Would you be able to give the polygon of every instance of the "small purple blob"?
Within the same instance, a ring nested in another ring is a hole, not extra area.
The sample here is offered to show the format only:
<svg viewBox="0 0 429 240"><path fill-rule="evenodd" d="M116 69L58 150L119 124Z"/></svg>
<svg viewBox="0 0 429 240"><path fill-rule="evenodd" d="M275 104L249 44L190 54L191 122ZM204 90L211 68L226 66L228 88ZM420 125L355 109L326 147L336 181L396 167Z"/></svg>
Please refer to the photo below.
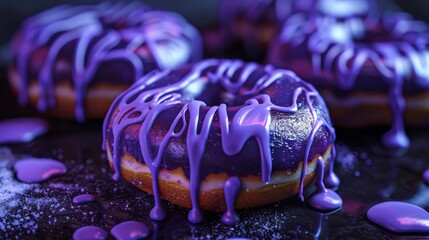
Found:
<svg viewBox="0 0 429 240"><path fill-rule="evenodd" d="M424 171L423 175L423 179L426 184L429 184L429 169L428 169Z"/></svg>
<svg viewBox="0 0 429 240"><path fill-rule="evenodd" d="M14 165L14 169L17 177L19 181L27 183L38 183L46 181L55 176L61 175L66 173L67 169L65 165L61 162L53 159L35 158L28 158L21 160L17 161Z"/></svg>
<svg viewBox="0 0 429 240"><path fill-rule="evenodd" d="M342 207L342 200L340 196L335 192L331 190L326 188L323 181L324 175L324 166L323 157L318 157L317 168L316 183L317 188L316 192L311 195L307 203L312 207L319 210L326 211L333 210Z"/></svg>
<svg viewBox="0 0 429 240"><path fill-rule="evenodd" d="M310 197L308 201L308 204L312 207L318 210L325 211L333 210L341 207L342 205L342 200L340 196L335 192L329 189L325 189L327 191L317 192Z"/></svg>
<svg viewBox="0 0 429 240"><path fill-rule="evenodd" d="M146 237L150 234L150 230L149 229L144 223L137 221L126 221L128 222L123 222L113 227L110 232L115 239L120 240L128 240L141 239Z"/></svg>
<svg viewBox="0 0 429 240"><path fill-rule="evenodd" d="M107 239L108 235L108 234L106 231L99 227L95 226L85 226L76 230L73 235L73 240L103 240Z"/></svg>
<svg viewBox="0 0 429 240"><path fill-rule="evenodd" d="M6 120L0 122L0 144L11 143L24 143L29 142L41 135L47 132L48 128L48 123L42 119L34 118L20 118L16 119L12 119Z"/></svg>
<svg viewBox="0 0 429 240"><path fill-rule="evenodd" d="M74 203L78 204L91 202L95 201L95 196L91 194L82 194L75 196L73 199L73 203Z"/></svg>
<svg viewBox="0 0 429 240"><path fill-rule="evenodd" d="M416 205L408 203L396 201L389 201L387 202L380 203L372 207L368 210L367 215L368 219L373 222L390 231L398 233L429 233L429 213L422 208Z"/></svg>
<svg viewBox="0 0 429 240"><path fill-rule="evenodd" d="M227 208L227 211L223 214L222 219L223 223L228 224L233 224L239 221L239 217L234 210L234 207L237 196L241 189L241 182L239 178L237 177L230 177L224 184L224 190L225 200Z"/></svg>

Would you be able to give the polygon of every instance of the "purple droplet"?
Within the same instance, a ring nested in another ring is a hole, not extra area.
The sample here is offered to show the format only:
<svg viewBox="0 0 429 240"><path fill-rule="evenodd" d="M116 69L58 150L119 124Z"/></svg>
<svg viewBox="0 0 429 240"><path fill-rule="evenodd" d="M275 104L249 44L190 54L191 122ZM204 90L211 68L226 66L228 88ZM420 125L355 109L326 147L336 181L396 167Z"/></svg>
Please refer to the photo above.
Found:
<svg viewBox="0 0 429 240"><path fill-rule="evenodd" d="M120 240L128 240L141 239L146 237L150 234L150 230L149 229L144 223L136 221L128 221L119 224L113 227L110 232L115 239Z"/></svg>
<svg viewBox="0 0 429 240"><path fill-rule="evenodd" d="M17 177L19 181L29 183L38 183L46 181L55 176L61 175L67 173L67 167L61 162L53 159L31 158L20 160L14 164L14 168Z"/></svg>
<svg viewBox="0 0 429 240"><path fill-rule="evenodd" d="M48 123L42 119L34 118L20 118L16 119L12 119L6 120L0 122L0 144L9 143L24 143L29 142L41 135L47 132L48 128Z"/></svg>
<svg viewBox="0 0 429 240"><path fill-rule="evenodd" d="M338 176L333 172L329 172L329 174L325 177L324 182L325 186L329 188L333 189L337 188L340 184L340 180Z"/></svg>
<svg viewBox="0 0 429 240"><path fill-rule="evenodd" d="M108 234L106 231L99 227L95 226L85 226L76 230L73 235L73 240L103 240L107 239L108 235Z"/></svg>
<svg viewBox="0 0 429 240"><path fill-rule="evenodd" d="M227 211L223 214L222 219L223 223L228 224L233 224L239 221L239 217L236 213L234 209L235 202L239 192L240 192L241 188L241 182L239 178L237 177L230 177L224 184L224 188L225 202L227 207Z"/></svg>
<svg viewBox="0 0 429 240"><path fill-rule="evenodd" d="M342 200L340 196L335 192L331 190L326 188L323 181L324 177L324 162L322 157L319 157L317 164L317 171L315 184L317 188L316 192L311 195L307 203L312 207L319 210L326 211L333 210L342 207Z"/></svg>
<svg viewBox="0 0 429 240"><path fill-rule="evenodd" d="M91 194L82 194L75 196L73 199L73 203L74 203L78 204L91 202L95 201L95 196Z"/></svg>
<svg viewBox="0 0 429 240"><path fill-rule="evenodd" d="M326 211L333 210L341 207L342 205L342 200L340 196L335 192L329 189L325 189L327 191L317 192L310 196L309 201L308 199L308 204L312 207L319 210Z"/></svg>
<svg viewBox="0 0 429 240"><path fill-rule="evenodd" d="M192 208L188 214L188 220L192 223L198 223L202 221L203 217L203 216L200 209L198 208L193 208L193 210Z"/></svg>
<svg viewBox="0 0 429 240"><path fill-rule="evenodd" d="M428 169L424 171L423 175L423 179L426 184L429 184L429 169Z"/></svg>
<svg viewBox="0 0 429 240"><path fill-rule="evenodd" d="M416 205L408 203L395 201L389 201L387 202L380 203L372 207L368 210L367 215L368 219L373 222L388 230L398 233L411 233L420 232L429 233L429 213L422 208Z"/></svg>
<svg viewBox="0 0 429 240"><path fill-rule="evenodd" d="M156 221L160 221L165 219L167 214L165 210L162 206L155 206L150 212L150 217L151 219Z"/></svg>

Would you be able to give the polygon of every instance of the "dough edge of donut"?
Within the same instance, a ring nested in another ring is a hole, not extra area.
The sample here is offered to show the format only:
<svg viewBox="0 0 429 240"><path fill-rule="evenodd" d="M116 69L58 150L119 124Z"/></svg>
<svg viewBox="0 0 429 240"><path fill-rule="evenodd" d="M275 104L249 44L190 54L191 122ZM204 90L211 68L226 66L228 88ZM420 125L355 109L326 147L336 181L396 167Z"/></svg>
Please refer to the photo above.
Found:
<svg viewBox="0 0 429 240"><path fill-rule="evenodd" d="M296 171L292 172L287 170L277 171L272 171L271 180L268 184L261 181L261 176L249 175L251 176L240 177L242 184L242 189L238 195L235 204L235 209L245 209L258 207L274 203L296 195L298 194L302 165L302 160ZM160 169L158 182L160 187L160 192L161 198L181 207L190 208L192 207L189 188L189 181L180 167L173 170ZM212 173L200 182L199 203L199 207L203 210L216 212L225 211L226 207L224 198L223 183L230 177L225 173ZM121 157L121 173L123 178L128 182L147 193L153 194L152 185L152 177L150 171L146 165L138 162L135 157L125 152ZM304 187L308 186L316 177L316 170L317 160L319 156L323 157L325 168L325 174L331 160L331 146L330 144L322 155L317 155L308 163L306 176L304 182ZM106 152L110 167L113 169L113 163L110 143L106 139Z"/></svg>

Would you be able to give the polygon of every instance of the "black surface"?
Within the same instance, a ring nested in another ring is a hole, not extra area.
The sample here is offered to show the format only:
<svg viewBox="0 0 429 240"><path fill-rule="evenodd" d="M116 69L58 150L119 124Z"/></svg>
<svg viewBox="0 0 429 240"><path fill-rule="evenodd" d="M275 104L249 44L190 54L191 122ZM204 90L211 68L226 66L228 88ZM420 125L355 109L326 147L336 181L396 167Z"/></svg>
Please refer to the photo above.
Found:
<svg viewBox="0 0 429 240"><path fill-rule="evenodd" d="M292 198L269 206L239 212L242 221L232 227L224 224L220 221L221 213L206 213L203 223L194 225L188 222L187 217L188 210L167 203L169 214L166 221L154 222L149 219L148 215L153 203L153 197L140 191L123 181L115 182L111 179L112 171L108 168L105 156L101 149L101 121L88 122L84 124L47 118L51 125L49 133L30 143L5 146L0 146L0 239L69 239L77 228L88 225L100 226L108 231L115 224L128 220L138 220L147 224L153 232L148 239L224 239L230 237L245 237L255 239L352 239L374 239L407 238L387 232L370 223L366 218L366 210L375 203L392 199L412 202L429 210L429 187L422 182L421 175L424 170L429 167L428 154L428 139L429 129L407 129L412 141L411 149L405 154L394 157L379 145L378 141L385 128L375 128L352 130L338 130L338 159L336 168L342 182L338 192L344 200L343 209L331 214L323 214L313 210L296 198ZM52 179L42 184L26 184L16 181L12 170L13 162L27 155L38 157L48 157L62 160L67 166L69 171L66 175ZM4 69L0 82L0 119L22 116L42 116L30 108L19 107L7 85ZM72 198L82 192L95 194L97 202L78 205L72 203ZM413 238L419 239L425 236L417 236Z"/></svg>

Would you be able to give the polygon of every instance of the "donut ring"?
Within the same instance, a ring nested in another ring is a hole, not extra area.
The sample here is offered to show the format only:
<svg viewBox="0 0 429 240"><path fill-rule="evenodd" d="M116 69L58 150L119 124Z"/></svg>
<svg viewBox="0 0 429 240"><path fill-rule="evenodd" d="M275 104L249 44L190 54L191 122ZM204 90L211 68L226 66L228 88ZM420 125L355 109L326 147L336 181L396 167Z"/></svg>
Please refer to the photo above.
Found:
<svg viewBox="0 0 429 240"><path fill-rule="evenodd" d="M13 39L12 46L14 62L10 72L11 87L18 93L20 103L25 105L29 102L41 111L49 110L53 115L65 118L75 118L79 121L84 121L85 117L92 118L103 118L115 97L143 75L155 69L165 69L174 68L186 63L193 62L201 57L201 39L196 29L175 13L152 11L145 5L135 3L104 3L93 6L72 6L64 5L45 11L26 20Z"/></svg>
<svg viewBox="0 0 429 240"><path fill-rule="evenodd" d="M299 79L292 72L240 61L211 59L171 71L155 72L144 77L123 93L115 100L106 116L103 128L104 146L110 163L115 172L113 177L116 181L122 176L138 188L155 195L155 205L150 218L158 220L166 216L161 204L161 198L184 207L192 208L188 217L191 222L201 221L201 210L220 211L261 206L298 194L302 199L304 187L315 177L315 159L321 158L330 170L326 180L333 185L338 184L338 180L332 170L333 164L335 134L329 119L328 111L322 99L313 86ZM237 193L231 197L231 187Z"/></svg>
<svg viewBox="0 0 429 240"><path fill-rule="evenodd" d="M377 18L373 17L360 21L362 29L351 29L350 24L340 21L321 21L317 19L310 20L297 16L292 17L285 23L282 35L271 45L268 62L275 66L288 68L315 85L324 97L332 111L332 117L336 126L354 127L381 124L391 124L391 128L383 137L383 142L385 146L393 148L408 148L409 140L404 129L404 119L408 124L420 125L429 124L429 109L426 104L429 94L429 62L428 55L429 43L428 26L422 22L413 20L407 15L398 13L385 15ZM287 34L294 31L295 35Z"/></svg>

